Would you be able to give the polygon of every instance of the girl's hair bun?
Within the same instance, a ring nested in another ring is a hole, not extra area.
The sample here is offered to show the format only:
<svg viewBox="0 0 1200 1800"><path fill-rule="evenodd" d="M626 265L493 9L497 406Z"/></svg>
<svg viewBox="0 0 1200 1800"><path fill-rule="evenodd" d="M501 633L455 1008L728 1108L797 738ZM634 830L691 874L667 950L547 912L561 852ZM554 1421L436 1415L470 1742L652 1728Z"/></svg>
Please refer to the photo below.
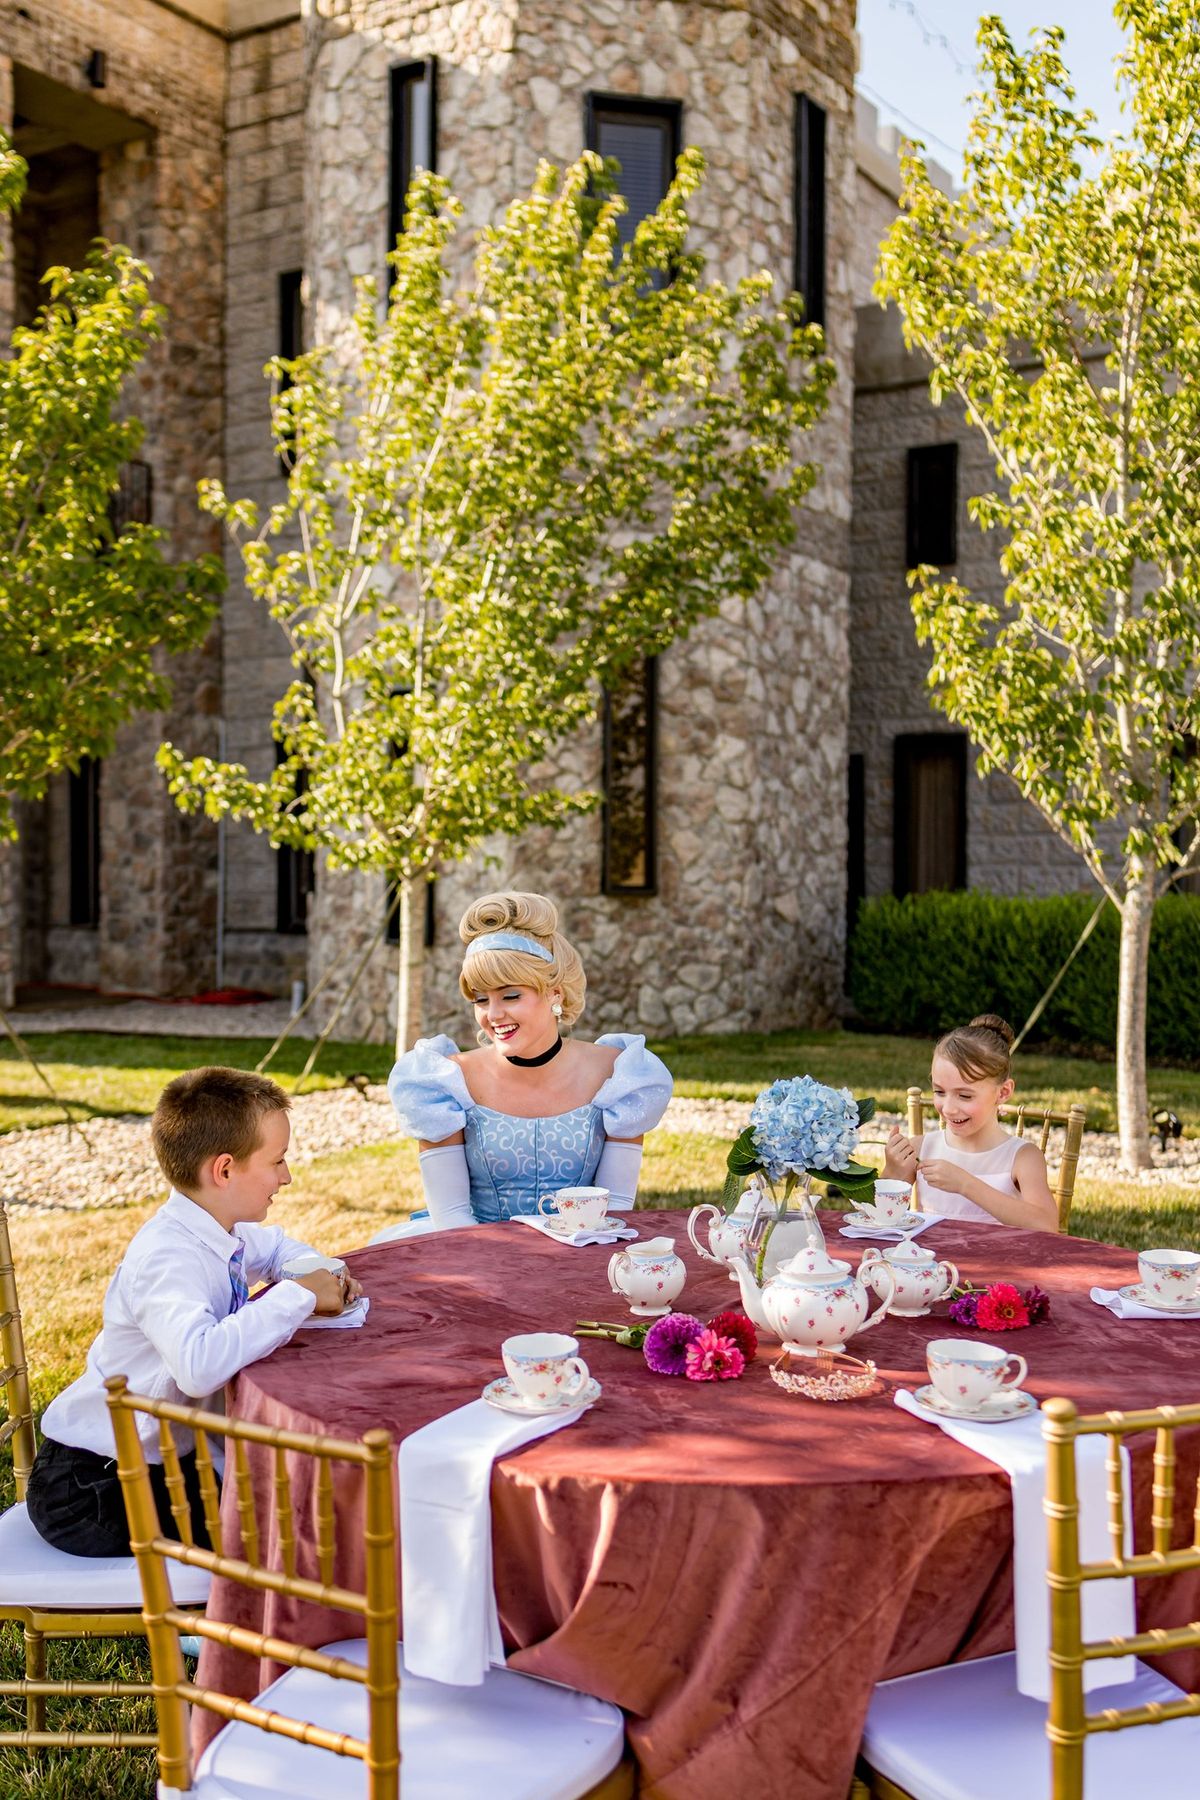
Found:
<svg viewBox="0 0 1200 1800"><path fill-rule="evenodd" d="M557 929L558 909L550 900L539 894L527 892L496 892L484 896L468 907L460 922L459 932L464 945L480 936L499 931L512 931L526 934L538 939L551 939Z"/></svg>
<svg viewBox="0 0 1200 1800"><path fill-rule="evenodd" d="M982 1014L971 1019L969 1028L993 1031L1002 1041L1010 1051L1017 1035L1011 1025L1001 1016L993 1014Z"/></svg>

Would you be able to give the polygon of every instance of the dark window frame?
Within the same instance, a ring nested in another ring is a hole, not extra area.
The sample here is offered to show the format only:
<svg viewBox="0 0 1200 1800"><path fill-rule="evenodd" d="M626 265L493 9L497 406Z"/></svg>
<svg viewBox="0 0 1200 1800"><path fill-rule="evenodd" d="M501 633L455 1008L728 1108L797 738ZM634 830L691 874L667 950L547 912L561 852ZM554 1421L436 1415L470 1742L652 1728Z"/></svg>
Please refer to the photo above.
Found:
<svg viewBox="0 0 1200 1800"><path fill-rule="evenodd" d="M391 945L398 945L400 940L400 922L397 895L398 883L388 882L385 888L385 942ZM423 943L426 950L434 948L436 943L436 914L435 891L438 879L434 876L425 881L425 899L423 921Z"/></svg>
<svg viewBox="0 0 1200 1800"><path fill-rule="evenodd" d="M641 119L668 127L661 135L663 150L660 202L665 195L673 178L682 147L683 103L679 100L612 94L601 91L587 91L584 103L584 142L587 149L600 155L600 127L607 119L628 121ZM654 286L664 286L667 276L661 275L655 277Z"/></svg>
<svg viewBox="0 0 1200 1800"><path fill-rule="evenodd" d="M101 844L100 788L101 760L85 756L80 759L79 769L68 772L68 920L72 927L96 929L100 922L101 889L100 884Z"/></svg>
<svg viewBox="0 0 1200 1800"><path fill-rule="evenodd" d="M847 758L847 828L845 982L849 986L851 940L859 909L866 896L866 758L862 752L851 752Z"/></svg>
<svg viewBox="0 0 1200 1800"><path fill-rule="evenodd" d="M827 111L805 93L795 94L793 164L793 215L794 219L793 286L804 302L806 322L823 326L826 322L827 248Z"/></svg>
<svg viewBox="0 0 1200 1800"><path fill-rule="evenodd" d="M645 738L642 838L646 879L641 885L620 881L614 873L614 822L609 797L613 776L613 718L612 695L606 690L602 705L602 728L603 782L601 890L604 895L618 897L652 897L658 893L658 657L643 658L640 665L644 696ZM628 682L633 670L618 679Z"/></svg>
<svg viewBox="0 0 1200 1800"><path fill-rule="evenodd" d="M316 858L314 852L282 844L276 850L276 933L288 936L306 936L308 927L308 904L315 891ZM305 771L299 770L297 777L297 793L303 792L306 785ZM275 742L276 765L283 761L286 753L282 744Z"/></svg>
<svg viewBox="0 0 1200 1800"><path fill-rule="evenodd" d="M955 731L899 733L893 740L893 892L898 898L915 891L911 881L913 842L909 824L912 808L912 776L921 752L952 755L957 765L958 788L953 825L955 843L953 892L965 889L967 882L967 767L968 733Z"/></svg>
<svg viewBox="0 0 1200 1800"><path fill-rule="evenodd" d="M277 354L285 361L292 361L303 353L305 336L304 273L300 268L279 272L277 279ZM280 453L278 460L280 474L286 477L295 465L294 451L285 447ZM291 379L286 374L281 378L280 391L284 393L291 384Z"/></svg>
<svg viewBox="0 0 1200 1800"><path fill-rule="evenodd" d="M391 254L403 229L408 190L418 167L436 173L438 141L437 101L438 83L438 58L430 57L420 60L410 60L392 65L389 69L388 182L387 255ZM428 84L428 124L427 161L412 154L412 91L414 87ZM394 276L394 266L387 262L389 289Z"/></svg>
<svg viewBox="0 0 1200 1800"><path fill-rule="evenodd" d="M129 524L149 525L153 524L153 467L143 459L128 459L120 465L117 486L110 495L107 509L110 528L115 541Z"/></svg>
<svg viewBox="0 0 1200 1800"><path fill-rule="evenodd" d="M959 446L955 440L910 447L906 455L905 551L907 569L925 565L951 568L958 560L957 528L959 489Z"/></svg>

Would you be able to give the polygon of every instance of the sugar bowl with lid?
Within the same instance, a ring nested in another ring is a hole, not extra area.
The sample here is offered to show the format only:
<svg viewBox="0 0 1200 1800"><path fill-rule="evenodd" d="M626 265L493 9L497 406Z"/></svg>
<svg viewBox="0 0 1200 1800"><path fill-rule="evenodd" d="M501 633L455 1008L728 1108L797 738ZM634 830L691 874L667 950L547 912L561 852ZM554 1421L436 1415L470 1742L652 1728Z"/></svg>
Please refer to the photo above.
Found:
<svg viewBox="0 0 1200 1800"><path fill-rule="evenodd" d="M888 1273L894 1286L894 1296L890 1309L894 1316L921 1317L927 1315L932 1304L949 1296L959 1284L959 1274L954 1264L937 1259L930 1250L913 1241L902 1241L881 1251L873 1246L865 1251L859 1265L860 1276L878 1294L885 1288Z"/></svg>

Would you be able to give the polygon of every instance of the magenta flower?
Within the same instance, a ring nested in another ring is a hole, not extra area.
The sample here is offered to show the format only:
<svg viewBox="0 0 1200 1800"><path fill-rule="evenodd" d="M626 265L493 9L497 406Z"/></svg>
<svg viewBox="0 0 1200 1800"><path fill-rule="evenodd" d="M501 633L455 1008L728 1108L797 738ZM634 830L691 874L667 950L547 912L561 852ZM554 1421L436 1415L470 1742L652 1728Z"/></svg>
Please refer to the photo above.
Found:
<svg viewBox="0 0 1200 1800"><path fill-rule="evenodd" d="M977 1315L980 1297L977 1292L969 1291L950 1303L949 1316L957 1325L969 1328L976 1328L978 1323Z"/></svg>
<svg viewBox="0 0 1200 1800"><path fill-rule="evenodd" d="M1038 1324L1050 1316L1050 1299L1046 1292L1035 1285L1025 1291L1024 1298L1030 1324Z"/></svg>
<svg viewBox="0 0 1200 1800"><path fill-rule="evenodd" d="M691 1380L725 1380L739 1378L745 1369L745 1357L732 1338L709 1329L704 1329L685 1346L686 1377Z"/></svg>
<svg viewBox="0 0 1200 1800"><path fill-rule="evenodd" d="M703 1333L705 1328L699 1320L688 1314L668 1314L654 1321L646 1335L643 1346L645 1360L652 1371L661 1375L682 1376L687 1372L687 1351L689 1344Z"/></svg>

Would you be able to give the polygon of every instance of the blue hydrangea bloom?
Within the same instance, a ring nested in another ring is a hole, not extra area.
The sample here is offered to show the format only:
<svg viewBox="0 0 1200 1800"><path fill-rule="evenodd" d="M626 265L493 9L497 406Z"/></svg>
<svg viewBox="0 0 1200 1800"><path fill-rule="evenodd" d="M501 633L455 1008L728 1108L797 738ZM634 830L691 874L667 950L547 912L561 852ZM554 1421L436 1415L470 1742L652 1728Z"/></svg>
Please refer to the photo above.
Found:
<svg viewBox="0 0 1200 1800"><path fill-rule="evenodd" d="M802 1173L807 1169L844 1170L850 1163L857 1145L859 1122L857 1105L849 1089L836 1090L807 1075L775 1082L756 1097L751 1115L755 1146L772 1183L790 1172Z"/></svg>

